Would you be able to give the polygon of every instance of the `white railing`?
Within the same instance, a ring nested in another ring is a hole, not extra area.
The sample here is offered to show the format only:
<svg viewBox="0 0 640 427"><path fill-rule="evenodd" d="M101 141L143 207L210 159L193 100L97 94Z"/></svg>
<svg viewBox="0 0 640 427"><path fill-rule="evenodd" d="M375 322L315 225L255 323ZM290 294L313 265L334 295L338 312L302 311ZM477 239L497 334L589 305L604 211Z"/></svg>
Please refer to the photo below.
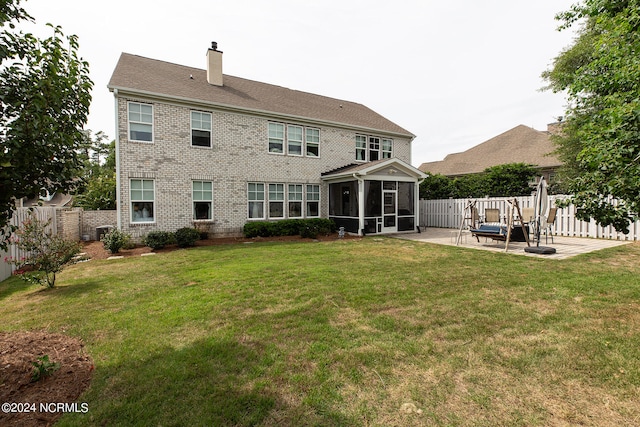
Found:
<svg viewBox="0 0 640 427"><path fill-rule="evenodd" d="M600 238L620 240L640 240L640 220L630 224L629 234L623 234L615 230L612 226L604 227L599 226L594 220L588 221L581 221L575 217L575 206L571 205L566 208L558 208L552 233L559 236ZM458 228L463 218L465 208L470 199L445 199L441 200L420 200L420 207L419 226L424 227L449 228ZM483 218L485 209L490 208L495 208L499 209L501 217L505 221L510 205L507 201L513 201L514 198L479 198L470 200L475 200L479 215ZM534 206L534 200L533 196L516 197L521 209ZM555 200L567 197L558 195L549 197L549 206L556 206Z"/></svg>

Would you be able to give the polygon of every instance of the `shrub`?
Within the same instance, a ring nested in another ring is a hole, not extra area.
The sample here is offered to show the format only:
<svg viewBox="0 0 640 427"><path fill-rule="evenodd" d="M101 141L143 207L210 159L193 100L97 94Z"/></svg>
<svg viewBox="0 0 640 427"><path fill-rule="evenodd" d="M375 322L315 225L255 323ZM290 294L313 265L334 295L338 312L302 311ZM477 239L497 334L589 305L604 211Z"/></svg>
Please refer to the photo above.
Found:
<svg viewBox="0 0 640 427"><path fill-rule="evenodd" d="M41 222L33 213L20 227L10 239L19 250L26 254L20 259L5 257L5 261L12 263L20 270L26 271L20 276L23 280L51 288L55 287L56 273L61 271L65 265L73 262L74 258L80 251L80 244L68 241L46 229L51 221Z"/></svg>
<svg viewBox="0 0 640 427"><path fill-rule="evenodd" d="M121 249L129 246L131 242L131 237L130 235L119 230L114 228L103 236L101 240L103 243L105 249L106 249L111 253L118 253Z"/></svg>
<svg viewBox="0 0 640 427"><path fill-rule="evenodd" d="M143 240L144 244L149 247L153 250L161 249L170 244L175 243L175 237L173 233L164 231L152 231L145 236Z"/></svg>
<svg viewBox="0 0 640 427"><path fill-rule="evenodd" d="M328 235L333 232L334 232L336 228L335 224L332 220L326 219L316 218L318 219L309 219L305 220L301 225L300 230L300 236L307 238L317 238L318 235Z"/></svg>
<svg viewBox="0 0 640 427"><path fill-rule="evenodd" d="M48 355L43 355L45 356L38 357L36 362L31 362L34 368L31 379L32 382L36 382L47 377L51 375L60 368L60 363L50 361Z"/></svg>
<svg viewBox="0 0 640 427"><path fill-rule="evenodd" d="M200 239L200 232L194 228L186 227L177 230L174 234L176 243L182 248L194 245L196 241Z"/></svg>
<svg viewBox="0 0 640 427"><path fill-rule="evenodd" d="M250 222L245 224L243 231L244 235L249 238L262 237L300 235L307 238L316 238L319 234L328 235L336 230L335 224L331 219L316 218L311 219L295 219L276 221L272 222L266 221Z"/></svg>

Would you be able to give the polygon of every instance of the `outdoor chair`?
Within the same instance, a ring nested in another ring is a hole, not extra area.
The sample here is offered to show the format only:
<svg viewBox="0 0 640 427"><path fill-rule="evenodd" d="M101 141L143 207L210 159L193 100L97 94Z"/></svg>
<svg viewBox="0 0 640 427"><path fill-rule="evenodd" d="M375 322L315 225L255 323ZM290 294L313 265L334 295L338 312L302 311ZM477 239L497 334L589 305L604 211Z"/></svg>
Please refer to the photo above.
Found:
<svg viewBox="0 0 640 427"><path fill-rule="evenodd" d="M551 233L551 229L554 225L556 217L557 209L558 208L554 207L549 209L549 213L544 226L542 230L540 231L544 231L545 235L545 243L549 242L548 241L548 236L550 233L552 240L552 244L554 243L553 238L553 233Z"/></svg>
<svg viewBox="0 0 640 427"><path fill-rule="evenodd" d="M526 207L528 208L522 208L522 218L521 218L523 223L532 223L534 219L534 208L530 207Z"/></svg>
<svg viewBox="0 0 640 427"><path fill-rule="evenodd" d="M490 223L500 223L500 214L499 209L492 208L489 208L485 209L485 222Z"/></svg>

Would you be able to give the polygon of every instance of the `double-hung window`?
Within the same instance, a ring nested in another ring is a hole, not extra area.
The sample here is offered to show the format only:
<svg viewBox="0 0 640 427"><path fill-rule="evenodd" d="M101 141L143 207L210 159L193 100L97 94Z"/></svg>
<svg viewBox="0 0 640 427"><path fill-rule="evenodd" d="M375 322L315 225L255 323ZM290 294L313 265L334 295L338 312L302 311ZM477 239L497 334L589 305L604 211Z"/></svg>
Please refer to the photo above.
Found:
<svg viewBox="0 0 640 427"><path fill-rule="evenodd" d="M214 217L212 216L213 194L213 187L211 181L193 181L192 188L193 210L193 218L196 220L210 220Z"/></svg>
<svg viewBox="0 0 640 427"><path fill-rule="evenodd" d="M320 214L319 206L320 200L320 186L313 184L306 184L306 217L318 217Z"/></svg>
<svg viewBox="0 0 640 427"><path fill-rule="evenodd" d="M268 122L268 149L269 153L281 154L285 155L294 156L319 157L320 143L320 129L316 128L309 128L299 125L288 124L273 122Z"/></svg>
<svg viewBox="0 0 640 427"><path fill-rule="evenodd" d="M153 142L153 106L149 104L145 104L133 102L128 102L128 109L129 140L134 141Z"/></svg>
<svg viewBox="0 0 640 427"><path fill-rule="evenodd" d="M269 184L269 218L284 218L284 201L285 199L284 184Z"/></svg>
<svg viewBox="0 0 640 427"><path fill-rule="evenodd" d="M366 136L362 135L356 135L356 160L362 161L366 161L367 138Z"/></svg>
<svg viewBox="0 0 640 427"><path fill-rule="evenodd" d="M211 113L192 111L191 114L191 142L192 146L207 147L211 147L212 119Z"/></svg>
<svg viewBox="0 0 640 427"><path fill-rule="evenodd" d="M392 153L393 143L391 139L382 139L382 158L390 158L392 157Z"/></svg>
<svg viewBox="0 0 640 427"><path fill-rule="evenodd" d="M316 128L306 128L306 155L310 157L318 157L319 155L320 134L320 130Z"/></svg>
<svg viewBox="0 0 640 427"><path fill-rule="evenodd" d="M292 125L288 125L287 128L288 154L291 155L301 156L303 154L302 150L303 146L303 128L300 126Z"/></svg>
<svg viewBox="0 0 640 427"><path fill-rule="evenodd" d="M155 184L154 180L146 179L130 179L131 222L155 222Z"/></svg>
<svg viewBox="0 0 640 427"><path fill-rule="evenodd" d="M268 131L269 135L269 152L273 153L284 154L284 137L285 129L283 124L279 123L269 123Z"/></svg>
<svg viewBox="0 0 640 427"><path fill-rule="evenodd" d="M302 206L303 202L303 184L288 184L288 216L291 218L299 218L303 216Z"/></svg>
<svg viewBox="0 0 640 427"><path fill-rule="evenodd" d="M262 183L248 183L248 218L253 219L264 219L265 217L264 211L265 195L265 185Z"/></svg>
<svg viewBox="0 0 640 427"><path fill-rule="evenodd" d="M382 138L374 136L356 135L356 143L355 152L357 161L375 161L381 159L393 158L393 140L388 138Z"/></svg>

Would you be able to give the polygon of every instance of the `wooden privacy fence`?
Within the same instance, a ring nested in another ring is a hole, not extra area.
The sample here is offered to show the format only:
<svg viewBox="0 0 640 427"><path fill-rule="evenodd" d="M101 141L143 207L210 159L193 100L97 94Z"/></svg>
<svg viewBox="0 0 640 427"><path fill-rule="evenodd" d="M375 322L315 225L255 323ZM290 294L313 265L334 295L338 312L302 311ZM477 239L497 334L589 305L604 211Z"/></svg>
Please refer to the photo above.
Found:
<svg viewBox="0 0 640 427"><path fill-rule="evenodd" d="M479 215L483 217L486 209L499 209L501 220L505 222L510 208L508 201L513 201L514 198L477 198L470 199L420 200L420 207L419 226L424 227L447 228L458 228L463 217L465 207L470 200L475 200ZM575 215L576 211L575 206L571 205L566 208L558 208L552 234L560 236L602 238L620 240L640 240L640 221L636 221L630 225L628 234L623 234L615 230L612 226L604 227L599 226L594 220L584 221L577 219ZM534 206L534 196L529 196L515 197L521 209ZM549 197L549 207L556 207L555 199L562 199L568 196L555 195Z"/></svg>

